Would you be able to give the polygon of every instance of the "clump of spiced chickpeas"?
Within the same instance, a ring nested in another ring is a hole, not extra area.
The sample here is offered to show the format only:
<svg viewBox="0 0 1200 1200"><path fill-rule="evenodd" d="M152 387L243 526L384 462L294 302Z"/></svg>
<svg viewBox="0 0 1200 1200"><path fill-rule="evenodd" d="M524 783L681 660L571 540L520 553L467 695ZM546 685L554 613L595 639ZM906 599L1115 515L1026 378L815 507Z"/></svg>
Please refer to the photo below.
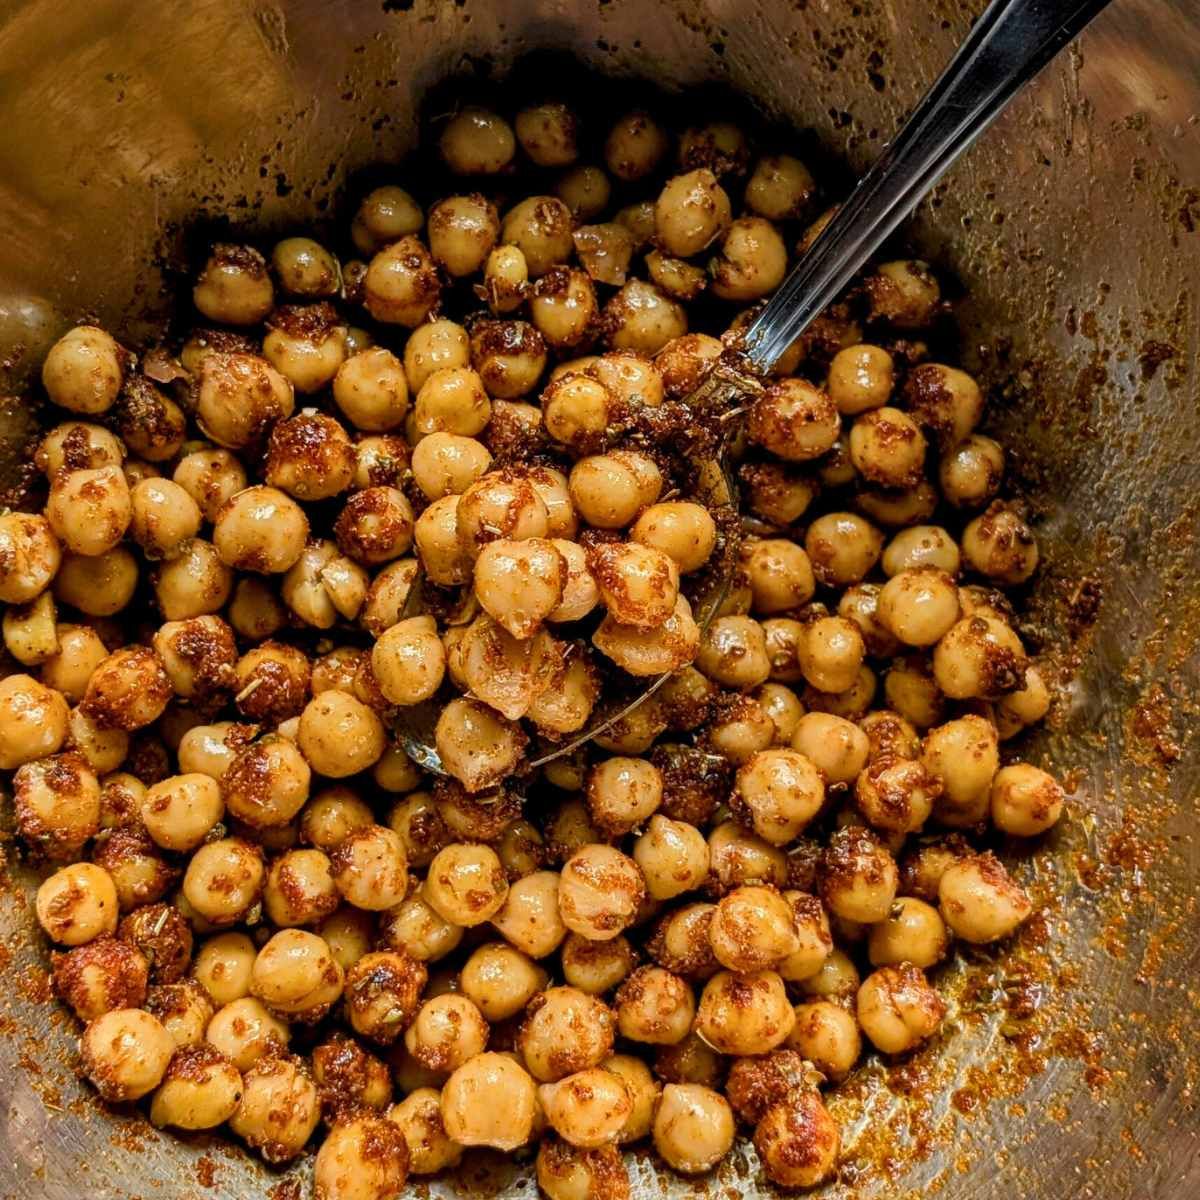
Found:
<svg viewBox="0 0 1200 1200"><path fill-rule="evenodd" d="M867 1046L892 1057L935 1039L947 1009L936 974L956 944L1008 939L1036 907L988 836L1043 837L1064 814L1064 786L1005 745L1049 711L1052 673L1026 650L1005 594L1037 571L1038 545L1020 503L1003 498L1004 448L981 430L985 395L971 374L940 359L948 315L935 272L915 259L879 262L799 341L753 395L731 458L737 505L713 505L674 444L716 446L688 398L719 361L736 367L740 330L823 223L819 184L802 161L721 120L677 131L639 110L596 130L554 98L509 116L465 105L438 123L439 185L401 175L361 197L344 247L295 235L266 248L216 243L194 278L192 333L141 357L91 324L69 330L48 354L41 377L52 420L33 457L47 487L39 510L0 514L0 597L9 670L0 681L0 768L11 772L17 833L46 871L33 907L53 950L54 988L82 1020L81 1068L106 1101L147 1101L155 1125L231 1131L274 1165L315 1145L318 1200L392 1200L408 1180L452 1168L470 1146L536 1153L537 1181L550 1200L629 1197L621 1147L648 1139L669 1168L693 1176L714 1169L746 1128L768 1179L784 1189L815 1187L837 1173L841 1135L820 1091L846 1079ZM442 776L423 771L394 738L406 708L434 702ZM531 770L529 763L589 729L606 706L666 674L664 687L585 747ZM705 587L724 569L733 579L716 612L705 611Z"/></svg>

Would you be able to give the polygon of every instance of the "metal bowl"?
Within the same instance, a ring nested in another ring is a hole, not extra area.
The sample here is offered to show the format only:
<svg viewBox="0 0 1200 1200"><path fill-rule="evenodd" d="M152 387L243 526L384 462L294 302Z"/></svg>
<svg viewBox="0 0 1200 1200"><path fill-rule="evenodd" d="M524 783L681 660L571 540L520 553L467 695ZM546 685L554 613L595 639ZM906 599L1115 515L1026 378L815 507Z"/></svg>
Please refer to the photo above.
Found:
<svg viewBox="0 0 1200 1200"><path fill-rule="evenodd" d="M904 1064L867 1063L835 1099L847 1146L834 1196L1090 1197L1188 1200L1200 1193L1200 1012L1195 707L1200 678L1195 632L1200 613L1200 417L1196 307L1200 277L1200 21L1192 0L1117 0L1074 49L1051 67L918 211L912 240L963 284L964 357L991 387L990 421L1015 448L1015 476L1036 510L1044 558L1024 634L1050 654L1059 688L1051 721L1022 751L1076 783L1070 816L1049 845L1017 866L1047 905L1012 957L977 956L954 967L952 1020L936 1044ZM29 433L25 383L50 338L85 313L143 344L159 327L188 222L226 212L250 229L286 229L328 214L350 171L399 158L411 146L425 89L468 61L497 76L533 47L564 49L613 79L611 105L625 102L624 78L647 77L672 89L718 80L861 169L958 43L980 3L949 0L657 0L271 0L8 2L0 15L0 384L10 465ZM74 1026L46 996L45 958L13 846L2 847L10 862L0 898L0 1195L41 1200L168 1195L289 1200L306 1167L276 1177L222 1141L158 1135L136 1116L103 1112L73 1076ZM534 1195L527 1164L482 1157L429 1193ZM766 1195L751 1150L740 1150L704 1187L717 1194ZM644 1157L632 1164L637 1196L692 1194Z"/></svg>

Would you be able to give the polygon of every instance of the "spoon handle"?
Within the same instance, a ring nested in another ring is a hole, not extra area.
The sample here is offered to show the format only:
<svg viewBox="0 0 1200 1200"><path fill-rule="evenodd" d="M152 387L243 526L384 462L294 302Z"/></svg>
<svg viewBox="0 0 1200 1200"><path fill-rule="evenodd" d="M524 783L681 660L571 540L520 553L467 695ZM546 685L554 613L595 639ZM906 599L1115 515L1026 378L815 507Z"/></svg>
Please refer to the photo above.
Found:
<svg viewBox="0 0 1200 1200"><path fill-rule="evenodd" d="M746 333L746 350L754 365L766 372L842 289L956 159L998 115L1015 93L1098 14L1110 0L992 0L940 77L911 114L902 129L862 179L822 233L777 290Z"/></svg>

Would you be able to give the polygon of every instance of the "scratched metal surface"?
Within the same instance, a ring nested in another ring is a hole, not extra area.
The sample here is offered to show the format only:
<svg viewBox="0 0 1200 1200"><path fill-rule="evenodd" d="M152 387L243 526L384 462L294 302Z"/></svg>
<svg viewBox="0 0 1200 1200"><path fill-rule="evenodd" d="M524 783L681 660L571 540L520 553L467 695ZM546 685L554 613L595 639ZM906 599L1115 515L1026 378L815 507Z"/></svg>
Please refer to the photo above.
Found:
<svg viewBox="0 0 1200 1200"><path fill-rule="evenodd" d="M919 211L913 238L966 284L964 352L993 387L992 421L1018 448L1018 475L1037 509L1045 560L1026 633L1049 647L1062 688L1052 724L1023 752L1079 781L1071 817L1049 850L1019 867L1047 901L1046 938L1017 951L1030 973L1053 986L1024 1038L1011 1038L998 1004L1006 969L987 958L956 964L954 1019L938 1044L901 1070L868 1063L834 1101L846 1129L845 1167L828 1196L1190 1200L1200 1193L1197 1047L1200 1041L1196 722L1200 459L1197 286L1200 282L1200 18L1191 0L1117 0L1070 58L1055 65ZM162 273L191 218L230 209L251 229L285 228L323 212L353 169L401 157L415 133L414 111L427 87L475 57L497 72L534 46L572 50L593 67L674 87L717 79L862 166L948 55L978 4L941 0L577 0L392 0L161 0L153 4L3 0L0 18L0 391L18 396L46 341L67 321L88 312L142 341L156 329L169 290ZM37 1200L260 1196L283 1181L224 1143L157 1135L135 1117L102 1114L71 1074L74 1030L38 992L43 959L22 890L29 878L11 862L0 897L0 1196ZM717 1177L696 1186L634 1162L636 1195L765 1194L751 1154L739 1153ZM434 1195L534 1194L526 1166L481 1159L455 1180L429 1185ZM22 403L5 403L5 463L26 435Z"/></svg>

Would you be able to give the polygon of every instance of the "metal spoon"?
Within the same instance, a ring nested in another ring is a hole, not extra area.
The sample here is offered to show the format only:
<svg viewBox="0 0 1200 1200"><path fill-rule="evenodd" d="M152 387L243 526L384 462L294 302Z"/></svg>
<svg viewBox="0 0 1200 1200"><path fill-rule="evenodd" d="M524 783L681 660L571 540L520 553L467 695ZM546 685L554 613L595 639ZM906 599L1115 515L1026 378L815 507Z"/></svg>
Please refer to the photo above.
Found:
<svg viewBox="0 0 1200 1200"><path fill-rule="evenodd" d="M1104 8L1110 0L992 0L939 78L915 108L896 137L869 170L745 332L743 350L752 371L765 376L794 341L840 292L946 171L1000 113L1017 92ZM398 742L420 767L443 774L433 735L437 712L434 702L401 710L394 728ZM630 714L666 682L665 674L653 680L644 691L562 745L531 760L533 768L572 752ZM732 410L752 389L756 381L729 370L712 374L688 402ZM697 605L697 624L706 629L729 589L733 561ZM724 479L728 503L736 503L736 492L723 454L710 477ZM412 586L404 616L422 612L420 578Z"/></svg>

